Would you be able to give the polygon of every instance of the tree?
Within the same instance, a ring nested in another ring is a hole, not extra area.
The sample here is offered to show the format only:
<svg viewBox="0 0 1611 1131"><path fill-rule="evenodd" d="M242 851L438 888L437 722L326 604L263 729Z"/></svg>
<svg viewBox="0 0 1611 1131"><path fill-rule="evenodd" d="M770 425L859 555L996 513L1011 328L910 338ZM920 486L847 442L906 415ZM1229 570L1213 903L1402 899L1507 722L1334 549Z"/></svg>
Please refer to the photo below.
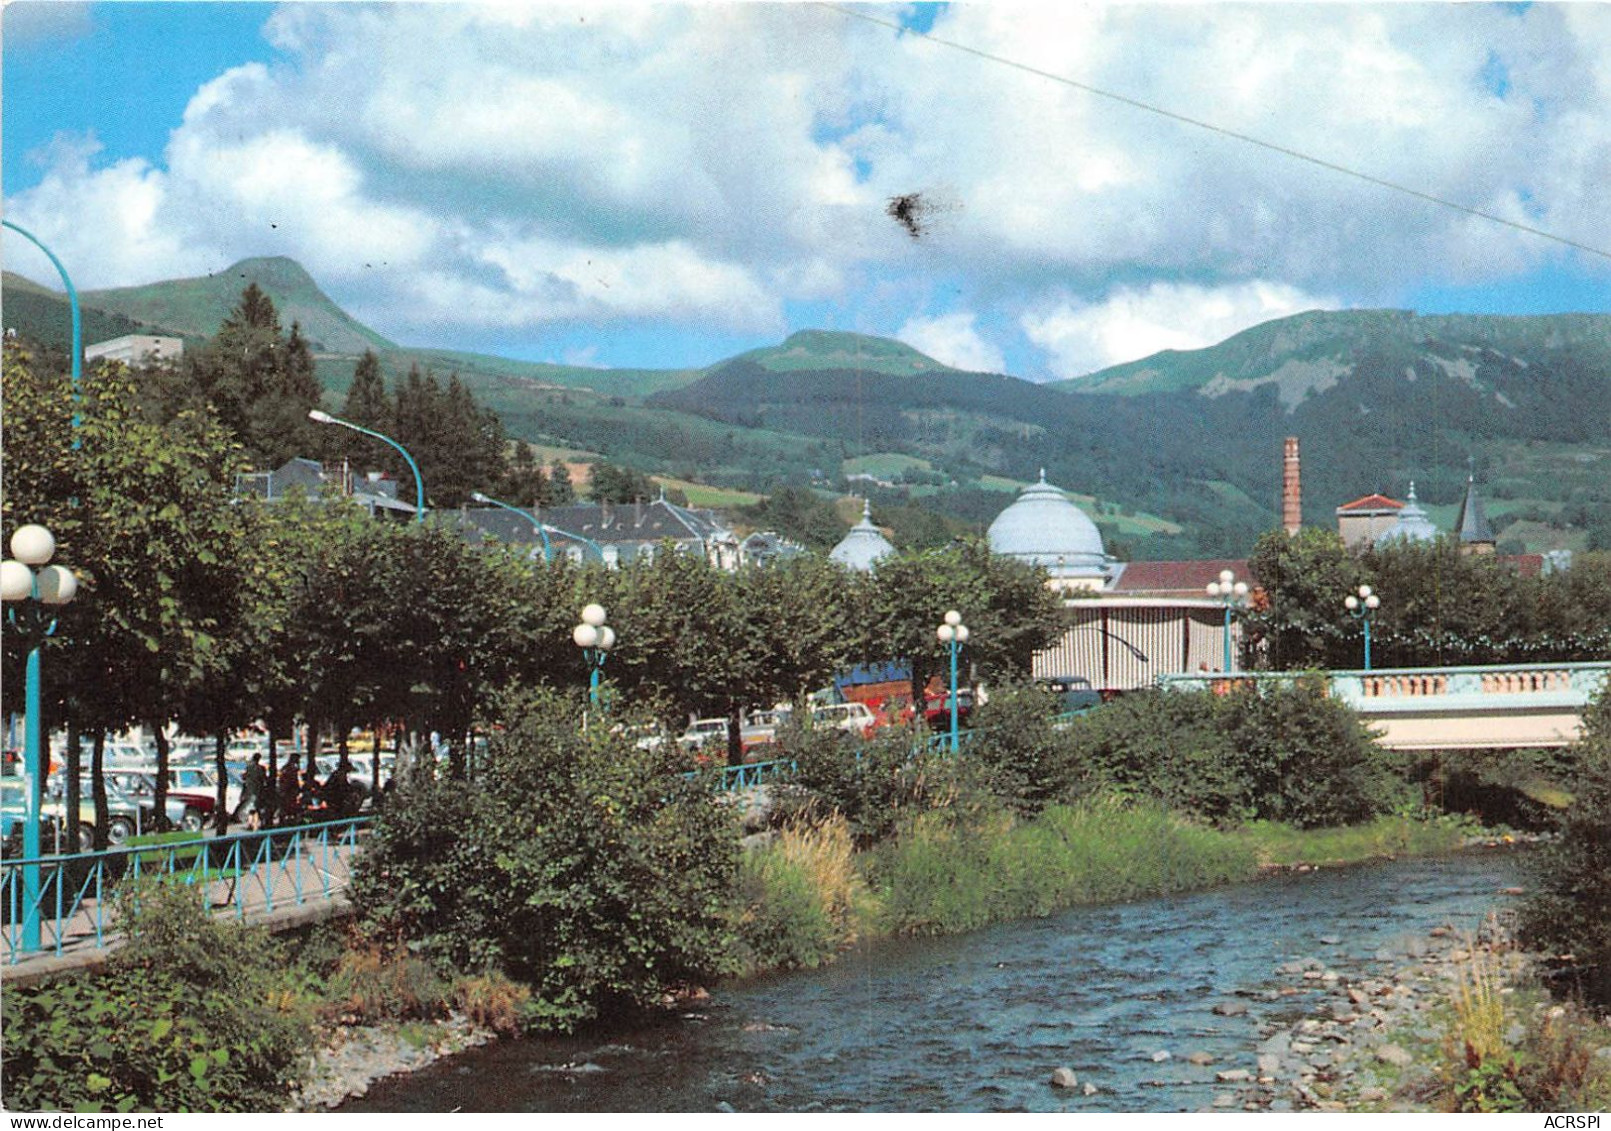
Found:
<svg viewBox="0 0 1611 1131"><path fill-rule="evenodd" d="M1350 555L1335 532L1306 527L1290 537L1283 530L1271 530L1259 538L1248 565L1262 593L1244 619L1250 646L1263 651L1263 663L1275 669L1322 667L1347 669L1359 666L1358 628L1348 621L1343 599L1365 581L1366 575L1358 560Z"/></svg>
<svg viewBox="0 0 1611 1131"><path fill-rule="evenodd" d="M378 357L367 349L355 365L354 372L340 415L343 419L389 436L395 429L393 403L387 392ZM377 453L373 440L349 429L335 428L326 430L324 452L332 462L349 461L372 467Z"/></svg>
<svg viewBox="0 0 1611 1131"><path fill-rule="evenodd" d="M575 503L576 497L568 466L560 460L555 460L551 465L548 473L546 490L543 499L543 505L551 507L569 506Z"/></svg>
<svg viewBox="0 0 1611 1131"><path fill-rule="evenodd" d="M166 723L180 710L186 691L214 674L227 659L223 641L232 630L239 587L240 514L229 499L241 452L211 414L186 412L161 425L148 419L132 377L123 366L102 366L84 379L80 426L73 428L71 391L59 375L36 375L21 356L7 352L8 485L3 504L7 523L42 522L57 536L58 560L71 565L80 580L80 597L59 616L65 672L59 685L73 687L76 716L98 733L139 719L157 732L159 774L155 802L160 821L166 792ZM105 836L105 795L96 775L97 836ZM9 447L19 435L29 437L27 451Z"/></svg>
<svg viewBox="0 0 1611 1131"><path fill-rule="evenodd" d="M647 475L638 471L604 462L592 464L589 492L593 502L621 504L651 499L655 494L655 487Z"/></svg>
<svg viewBox="0 0 1611 1131"><path fill-rule="evenodd" d="M1028 676L1032 653L1051 644L1061 632L1062 617L1059 599L1046 585L1044 571L1009 557L993 554L982 540L974 539L942 549L900 554L880 560L874 571L863 658L870 660L904 659L911 663L913 700L921 704L928 679L947 670L948 650L936 640L936 630L946 610L959 610L971 633L963 659L980 674L1011 678Z"/></svg>

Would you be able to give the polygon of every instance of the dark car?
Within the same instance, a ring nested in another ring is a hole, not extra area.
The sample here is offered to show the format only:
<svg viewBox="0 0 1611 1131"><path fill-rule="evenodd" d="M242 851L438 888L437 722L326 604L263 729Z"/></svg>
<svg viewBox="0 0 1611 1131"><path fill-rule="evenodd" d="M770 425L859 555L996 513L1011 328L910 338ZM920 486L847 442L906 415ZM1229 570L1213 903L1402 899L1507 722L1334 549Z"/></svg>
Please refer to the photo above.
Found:
<svg viewBox="0 0 1611 1131"><path fill-rule="evenodd" d="M1060 715L1080 714L1102 704L1101 696L1086 677L1074 675L1065 675L1048 678L1042 681L1057 699L1057 710Z"/></svg>

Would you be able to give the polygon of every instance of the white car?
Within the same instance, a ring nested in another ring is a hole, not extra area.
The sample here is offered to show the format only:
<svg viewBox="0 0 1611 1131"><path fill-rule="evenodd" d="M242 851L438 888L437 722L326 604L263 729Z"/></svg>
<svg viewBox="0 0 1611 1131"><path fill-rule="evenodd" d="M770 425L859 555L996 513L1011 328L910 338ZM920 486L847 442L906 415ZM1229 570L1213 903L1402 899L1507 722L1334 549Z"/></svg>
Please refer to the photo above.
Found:
<svg viewBox="0 0 1611 1131"><path fill-rule="evenodd" d="M859 701L821 706L813 709L812 716L814 725L835 727L865 737L877 726L877 719L867 704Z"/></svg>
<svg viewBox="0 0 1611 1131"><path fill-rule="evenodd" d="M728 733L728 720L721 718L707 718L694 721L690 726L678 739L680 745L689 750L702 751L708 746L716 745L721 746L726 744Z"/></svg>

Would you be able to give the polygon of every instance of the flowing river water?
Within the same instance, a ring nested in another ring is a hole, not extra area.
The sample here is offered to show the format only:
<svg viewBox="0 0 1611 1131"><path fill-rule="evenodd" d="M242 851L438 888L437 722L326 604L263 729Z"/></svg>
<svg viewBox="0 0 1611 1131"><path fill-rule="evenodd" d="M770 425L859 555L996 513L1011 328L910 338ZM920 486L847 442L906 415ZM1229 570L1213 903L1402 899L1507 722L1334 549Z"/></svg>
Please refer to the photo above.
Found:
<svg viewBox="0 0 1611 1131"><path fill-rule="evenodd" d="M592 1038L507 1040L446 1059L412 1075L383 1082L339 1111L1167 1111L1207 1109L1216 1091L1214 1068L1187 1064L1186 1054L1203 1050L1224 1064L1251 1062L1257 1043L1274 1025L1298 1019L1315 988L1294 994L1281 965L1312 956L1347 978L1412 949L1436 925L1474 931L1488 913L1514 903L1502 890L1524 882L1518 854L1499 851L1287 874L1237 886L1131 903L1088 907L940 939L882 941L844 956L830 967L716 987L711 996L660 1023ZM1051 1088L1047 1081L1060 1065L1099 1088L1092 1096ZM1231 1017L1214 1012L1232 1001Z"/></svg>

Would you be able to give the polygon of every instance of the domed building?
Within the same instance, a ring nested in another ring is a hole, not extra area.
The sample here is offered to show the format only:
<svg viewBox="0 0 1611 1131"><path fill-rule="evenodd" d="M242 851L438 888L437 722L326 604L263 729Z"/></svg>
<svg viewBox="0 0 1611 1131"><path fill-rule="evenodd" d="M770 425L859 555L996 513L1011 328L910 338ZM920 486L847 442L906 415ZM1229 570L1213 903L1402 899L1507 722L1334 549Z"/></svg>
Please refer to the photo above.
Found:
<svg viewBox="0 0 1611 1131"><path fill-rule="evenodd" d="M997 516L986 533L991 551L1047 568L1053 588L1100 590L1108 580L1112 559L1105 553L1101 536L1094 522L1057 488L1047 483L1043 469L1038 483L1022 489L1017 499Z"/></svg>
<svg viewBox="0 0 1611 1131"><path fill-rule="evenodd" d="M870 502L864 501L864 510L862 518L829 553L830 559L856 571L867 572L872 570L877 561L896 552L894 547L871 521Z"/></svg>
<svg viewBox="0 0 1611 1131"><path fill-rule="evenodd" d="M1399 510L1395 524L1376 538L1374 544L1379 547L1398 542L1433 542L1439 537L1439 531L1429 518L1426 511L1418 505L1413 480L1410 484L1407 500Z"/></svg>

